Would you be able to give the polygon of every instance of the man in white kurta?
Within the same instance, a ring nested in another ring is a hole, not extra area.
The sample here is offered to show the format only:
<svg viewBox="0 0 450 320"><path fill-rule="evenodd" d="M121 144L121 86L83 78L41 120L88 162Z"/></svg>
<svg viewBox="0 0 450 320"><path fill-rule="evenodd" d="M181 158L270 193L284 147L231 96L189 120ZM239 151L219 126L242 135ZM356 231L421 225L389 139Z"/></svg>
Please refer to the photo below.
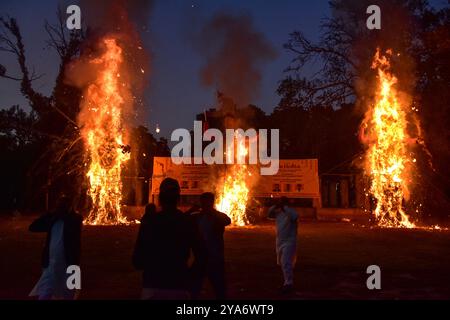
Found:
<svg viewBox="0 0 450 320"><path fill-rule="evenodd" d="M42 254L42 265L43 271L41 277L36 285L31 292L29 296L38 296L39 300L58 299L73 299L78 292L67 287L67 281L68 275L66 271L68 266L80 266L82 216L76 213L72 208L72 201L66 195L60 195L55 210L44 214L33 221L29 227L29 232L38 232L47 233L47 237L45 243Z"/></svg>
<svg viewBox="0 0 450 320"><path fill-rule="evenodd" d="M280 199L278 204L271 207L268 213L270 218L275 218L276 222L276 228L277 232L276 239L276 244L277 262L281 267L283 273L284 281L282 289L282 292L287 293L293 291L293 272L296 260L297 238L297 231L298 215L294 208L289 207L287 199L284 197Z"/></svg>
<svg viewBox="0 0 450 320"><path fill-rule="evenodd" d="M61 299L74 299L74 292L68 289L66 283L68 274L66 272L67 265L65 260L64 243L64 221L60 219L53 223L51 230L51 240L49 246L49 263L48 267L44 268L41 276L38 282L30 293L30 296L38 296L38 300Z"/></svg>

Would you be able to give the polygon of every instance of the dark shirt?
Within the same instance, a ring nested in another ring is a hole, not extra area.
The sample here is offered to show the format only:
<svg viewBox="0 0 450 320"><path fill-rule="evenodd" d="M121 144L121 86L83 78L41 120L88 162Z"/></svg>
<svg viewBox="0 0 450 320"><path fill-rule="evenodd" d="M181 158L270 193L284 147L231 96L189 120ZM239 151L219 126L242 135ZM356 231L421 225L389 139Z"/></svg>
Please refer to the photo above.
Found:
<svg viewBox="0 0 450 320"><path fill-rule="evenodd" d="M204 255L200 236L196 227L191 217L176 209L166 209L144 217L141 222L140 228L133 255L133 263L136 269L143 270L143 288L171 289L188 289L194 273L201 269L204 264ZM192 249L195 259L193 266L189 269L188 262L190 255Z"/></svg>
<svg viewBox="0 0 450 320"><path fill-rule="evenodd" d="M224 259L224 240L223 235L225 230L225 226L231 224L231 219L225 214L216 210L210 211L201 211L192 215L196 222L203 239L208 256L208 260L223 261Z"/></svg>
<svg viewBox="0 0 450 320"><path fill-rule="evenodd" d="M32 223L29 227L29 231L34 232L46 232L47 236L42 255L42 267L45 268L49 266L49 246L51 242L51 231L54 223L60 219L64 222L63 232L64 252L67 265L79 265L80 263L81 240L82 216L72 211L68 213L58 215L54 213L49 213L45 214L34 221Z"/></svg>

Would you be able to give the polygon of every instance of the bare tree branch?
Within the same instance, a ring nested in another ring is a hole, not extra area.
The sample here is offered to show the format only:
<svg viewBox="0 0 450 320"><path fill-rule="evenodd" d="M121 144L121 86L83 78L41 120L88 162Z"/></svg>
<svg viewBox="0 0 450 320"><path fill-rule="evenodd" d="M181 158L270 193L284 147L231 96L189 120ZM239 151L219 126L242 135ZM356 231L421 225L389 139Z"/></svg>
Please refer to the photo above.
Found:
<svg viewBox="0 0 450 320"><path fill-rule="evenodd" d="M25 48L22 40L22 36L16 20L13 17L6 20L4 18L0 18L0 25L1 29L0 44L8 52L14 53L16 55L22 75L21 82L21 90L24 95L29 101L32 108L39 113L44 112L45 106L49 104L50 99L35 91L32 87L32 82L41 76L30 76L28 68L26 64ZM2 77L18 81L19 77L6 76L4 73ZM15 39L13 41L11 37Z"/></svg>

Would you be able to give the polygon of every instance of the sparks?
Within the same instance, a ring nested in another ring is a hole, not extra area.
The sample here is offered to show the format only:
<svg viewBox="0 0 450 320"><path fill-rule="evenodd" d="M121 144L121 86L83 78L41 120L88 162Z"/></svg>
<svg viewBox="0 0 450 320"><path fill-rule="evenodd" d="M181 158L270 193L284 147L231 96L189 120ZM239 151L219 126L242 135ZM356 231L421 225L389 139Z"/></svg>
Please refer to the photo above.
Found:
<svg viewBox="0 0 450 320"><path fill-rule="evenodd" d="M236 164L228 168L222 185L220 185L217 191L218 195L216 203L216 209L225 213L231 218L233 224L239 226L244 226L249 224L246 214L246 209L249 198L249 187L248 183L249 179L249 174L247 165L243 164ZM248 152L245 144L245 140L241 140L236 146L238 156L246 156ZM233 150L228 150L225 154L227 158L234 154ZM234 144L229 147L234 149ZM230 163L233 161L227 161Z"/></svg>
<svg viewBox="0 0 450 320"><path fill-rule="evenodd" d="M96 64L100 69L95 80L86 90L83 95L80 118L79 119L81 130L85 145L85 151L89 159L87 174L89 185L88 194L92 202L92 206L89 214L85 221L86 224L97 225L127 223L127 219L123 216L121 208L122 192L121 174L123 165L130 157L124 142L125 132L123 120L124 92L127 88L122 85L120 73L123 60L123 51L114 38L103 38L102 43L105 51L99 58L92 59L91 63Z"/></svg>
<svg viewBox="0 0 450 320"><path fill-rule="evenodd" d="M386 227L392 227L415 228L414 224L404 210L404 201L408 200L410 192L409 188L411 173L411 164L416 159L410 159L410 154L408 144L409 137L407 132L408 122L406 113L407 107L401 103L396 88L398 80L391 72L388 58L377 51L372 66L377 72L378 87L374 103L367 112L363 124L363 129L366 136L363 140L368 146L365 160L366 164L366 170L370 178L370 187L369 192L376 200L376 206L374 214L379 226Z"/></svg>

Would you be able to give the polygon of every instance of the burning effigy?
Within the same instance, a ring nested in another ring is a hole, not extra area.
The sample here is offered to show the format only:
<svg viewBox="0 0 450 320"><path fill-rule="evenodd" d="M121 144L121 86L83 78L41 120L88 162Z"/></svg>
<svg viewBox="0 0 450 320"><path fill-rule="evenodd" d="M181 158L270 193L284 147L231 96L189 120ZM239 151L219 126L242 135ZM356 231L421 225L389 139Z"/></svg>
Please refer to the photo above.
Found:
<svg viewBox="0 0 450 320"><path fill-rule="evenodd" d="M221 103L219 109L224 115L224 122L220 125L222 130L242 128L247 126L239 116L239 109L248 105L259 93L261 77L261 65L274 59L276 55L275 50L263 34L256 29L251 16L245 14L241 15L235 15L222 12L218 12L198 30L195 45L206 61L200 72L200 77L203 84L208 87L215 87L220 93L219 99ZM217 182L215 190L217 195L216 208L228 214L232 220L233 224L241 226L248 224L246 213L250 190L254 181L247 165L243 164L234 164L227 166ZM248 152L248 148L244 142L237 144L233 150L225 150L225 157L245 157Z"/></svg>
<svg viewBox="0 0 450 320"><path fill-rule="evenodd" d="M114 37L106 37L101 40L101 46L104 52L100 57L92 59L90 63L100 65L100 69L94 82L88 86L84 93L79 120L82 135L85 145L85 151L89 159L87 174L89 181L88 193L92 201L92 207L86 220L88 224L125 223L126 219L121 213L122 189L121 174L123 165L130 158L125 146L125 128L123 111L125 95L129 95L127 85L121 81L121 66L123 62L123 50Z"/></svg>
<svg viewBox="0 0 450 320"><path fill-rule="evenodd" d="M67 76L71 82L81 88L82 92L79 115L77 121L84 147L84 162L88 199L89 197L88 214L83 223L95 225L124 224L128 222L122 211L123 184L122 179L124 167L130 158L130 129L136 114L137 102L145 71L145 55L140 38L129 18L126 5L121 1L115 1L104 15L104 20L100 26L94 27L78 60L68 67ZM95 8L91 8L92 12L96 12Z"/></svg>
<svg viewBox="0 0 450 320"><path fill-rule="evenodd" d="M399 80L391 70L390 58L393 54L390 49L383 55L378 48L373 60L372 69L376 71L377 79L377 89L373 103L369 106L361 127L361 140L367 147L364 165L371 184L367 193L374 198L376 202L373 212L378 226L387 227L413 228L417 226L405 210L405 204L410 198L413 181L416 159L411 147L418 139L418 137L412 137L409 128L420 124L416 121L411 121L412 117L408 113L416 111L408 103L402 100L397 86Z"/></svg>
<svg viewBox="0 0 450 320"><path fill-rule="evenodd" d="M246 164L235 164L226 169L225 175L222 179L222 181L217 188L216 192L218 196L216 203L216 209L226 213L231 219L233 224L240 226L248 225L247 206L249 199L250 187L253 182L250 172L249 172ZM238 144L238 152L246 153L246 147Z"/></svg>

